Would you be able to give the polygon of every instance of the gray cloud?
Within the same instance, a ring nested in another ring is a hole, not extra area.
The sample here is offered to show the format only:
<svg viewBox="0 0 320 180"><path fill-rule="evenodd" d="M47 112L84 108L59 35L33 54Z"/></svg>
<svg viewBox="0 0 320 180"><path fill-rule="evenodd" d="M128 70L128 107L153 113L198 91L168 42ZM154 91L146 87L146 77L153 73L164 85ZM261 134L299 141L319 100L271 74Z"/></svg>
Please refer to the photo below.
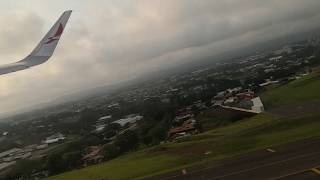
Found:
<svg viewBox="0 0 320 180"><path fill-rule="evenodd" d="M173 65L189 62L205 56L227 52L240 47L261 43L284 36L319 28L320 16L320 2L316 0L283 0L279 1L241 0L203 0L199 1L191 0L177 0L173 1L153 0L133 0L113 0L106 2L94 0L89 2L66 3L75 10L58 47L54 55L48 63L28 70L0 77L0 108L5 111L27 106L52 99L66 93L106 84L110 84L140 76L140 75ZM19 16L15 16L8 12L4 12L0 19L0 23L5 25L0 31L0 46L1 58L7 59L2 63L9 62L8 58L15 58L22 57L32 49L47 29L57 12L65 5L63 1L47 2L34 0L37 6L24 9L15 9L15 13L19 12ZM50 21L43 18L50 16ZM18 8L22 5L17 2Z"/></svg>

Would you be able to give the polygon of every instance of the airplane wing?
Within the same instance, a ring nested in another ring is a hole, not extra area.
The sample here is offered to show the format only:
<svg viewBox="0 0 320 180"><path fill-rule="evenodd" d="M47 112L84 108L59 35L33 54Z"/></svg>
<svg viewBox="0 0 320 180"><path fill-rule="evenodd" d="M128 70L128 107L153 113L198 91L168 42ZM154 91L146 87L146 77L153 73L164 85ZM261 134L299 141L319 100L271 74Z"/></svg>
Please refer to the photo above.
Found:
<svg viewBox="0 0 320 180"><path fill-rule="evenodd" d="M0 75L18 71L26 69L43 63L47 61L52 55L56 47L61 36L72 11L68 10L63 13L57 21L52 27L49 31L39 43L36 47L28 56L21 60L17 62L5 65L0 66Z"/></svg>

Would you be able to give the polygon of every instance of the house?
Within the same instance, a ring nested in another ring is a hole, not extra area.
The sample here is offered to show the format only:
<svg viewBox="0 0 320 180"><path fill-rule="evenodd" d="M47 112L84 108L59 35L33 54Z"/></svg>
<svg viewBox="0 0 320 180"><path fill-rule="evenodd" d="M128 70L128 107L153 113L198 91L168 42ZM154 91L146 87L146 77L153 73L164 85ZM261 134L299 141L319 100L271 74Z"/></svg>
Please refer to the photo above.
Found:
<svg viewBox="0 0 320 180"><path fill-rule="evenodd" d="M243 100L251 100L254 96L254 92L250 90L248 90L248 91L236 94L237 98Z"/></svg>
<svg viewBox="0 0 320 180"><path fill-rule="evenodd" d="M226 105L236 103L238 102L238 98L236 97L230 97L224 101L223 104Z"/></svg>
<svg viewBox="0 0 320 180"><path fill-rule="evenodd" d="M98 146L91 146L89 147L85 150L86 152L81 159L83 162L85 167L86 166L90 164L96 164L102 162L103 158L104 158L103 154L102 147Z"/></svg>
<svg viewBox="0 0 320 180"><path fill-rule="evenodd" d="M269 80L268 78L265 83L263 83L259 84L260 87L264 87L269 85L279 83L279 81L278 80L274 81Z"/></svg>
<svg viewBox="0 0 320 180"><path fill-rule="evenodd" d="M268 59L271 61L280 61L278 60L282 59L283 56L275 56L277 57L272 57Z"/></svg>
<svg viewBox="0 0 320 180"><path fill-rule="evenodd" d="M130 115L129 114L126 118L120 119L116 121L112 122L113 123L119 124L119 125L123 127L124 126L128 124L134 124L143 119L143 116L138 115L134 114Z"/></svg>
<svg viewBox="0 0 320 180"><path fill-rule="evenodd" d="M181 125L182 126L172 128L169 130L168 135L171 138L175 138L179 136L179 134L186 133L193 133L197 131L196 127L195 126L196 121L194 119L190 119L186 121Z"/></svg>
<svg viewBox="0 0 320 180"><path fill-rule="evenodd" d="M46 144L51 144L56 143L65 139L64 135L60 133L57 133L53 135L46 138L47 139L43 142Z"/></svg>

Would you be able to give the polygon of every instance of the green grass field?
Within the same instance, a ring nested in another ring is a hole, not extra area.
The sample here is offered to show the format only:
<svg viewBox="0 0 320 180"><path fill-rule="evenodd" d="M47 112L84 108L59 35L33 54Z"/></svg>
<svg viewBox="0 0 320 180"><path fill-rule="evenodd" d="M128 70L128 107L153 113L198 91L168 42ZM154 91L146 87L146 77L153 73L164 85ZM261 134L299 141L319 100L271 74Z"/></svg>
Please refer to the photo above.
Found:
<svg viewBox="0 0 320 180"><path fill-rule="evenodd" d="M181 168L203 163L220 160L224 158L259 149L267 148L267 147L306 138L320 136L319 126L320 128L320 112L316 112L297 117L281 117L267 113L260 114L256 116L239 121L223 127L213 129L201 134L183 139L178 142L164 144L151 148L127 154L121 157L105 163L47 178L52 180L83 179L138 179L180 169ZM318 94L320 87L320 82L319 80L320 74L318 71L310 75L281 87L274 88L262 95L268 106L273 107L294 103L302 103L306 101L316 100L320 100L320 94ZM206 155L206 151L211 153Z"/></svg>
<svg viewBox="0 0 320 180"><path fill-rule="evenodd" d="M276 107L282 105L302 103L308 101L319 101L320 99L320 95L319 91L320 87L320 70L316 69L313 73L298 80L292 82L284 86L276 87L268 91L262 95L262 99L265 106L270 107Z"/></svg>

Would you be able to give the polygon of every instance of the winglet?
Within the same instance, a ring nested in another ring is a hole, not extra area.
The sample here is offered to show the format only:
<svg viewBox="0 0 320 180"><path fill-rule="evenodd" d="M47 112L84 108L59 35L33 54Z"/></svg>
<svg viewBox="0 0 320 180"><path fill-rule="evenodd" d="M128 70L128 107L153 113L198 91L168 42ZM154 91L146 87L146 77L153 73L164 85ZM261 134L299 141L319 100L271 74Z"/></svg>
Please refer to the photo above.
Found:
<svg viewBox="0 0 320 180"><path fill-rule="evenodd" d="M72 10L66 10L60 17L45 36L43 38L32 52L23 60L20 62L26 62L31 65L35 65L40 64L48 60L52 55L64 30L68 20L72 12Z"/></svg>

